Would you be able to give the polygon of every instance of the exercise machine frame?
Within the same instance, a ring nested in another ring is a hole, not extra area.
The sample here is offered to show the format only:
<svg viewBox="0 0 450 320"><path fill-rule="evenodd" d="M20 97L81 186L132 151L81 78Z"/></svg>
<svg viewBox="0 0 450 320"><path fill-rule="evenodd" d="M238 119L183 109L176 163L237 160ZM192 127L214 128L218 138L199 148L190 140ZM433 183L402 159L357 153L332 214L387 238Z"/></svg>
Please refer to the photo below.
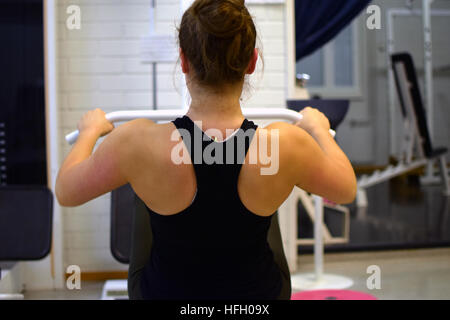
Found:
<svg viewBox="0 0 450 320"><path fill-rule="evenodd" d="M424 51L425 96L425 103L428 116L428 125L432 141L434 134L434 120L433 122L434 110L433 79L433 53L431 20L433 16L442 17L450 17L450 10L436 9L431 9L431 4L433 0L422 0L422 10L405 8L392 8L387 10L386 15L386 35L387 43L386 60L388 68L388 79L387 83L389 112L390 152L392 154L396 152L395 123L396 117L394 76L391 61L391 57L395 52L394 21L394 17L417 16L422 16ZM434 170L431 162L426 162L426 175L421 180L425 183L437 181L433 175ZM418 163L410 166L413 169L423 165ZM390 171L390 174L396 176L396 172Z"/></svg>
<svg viewBox="0 0 450 320"><path fill-rule="evenodd" d="M391 55L392 63L392 71L399 97L403 119L403 131L402 148L398 164L394 166L390 165L384 170L375 172L369 176L364 175L358 181L357 205L361 208L367 207L368 204L366 192L367 188L413 170L425 166L432 167L437 159L440 167L444 195L450 196L450 186L446 158L447 149L443 148L433 148L428 126L427 115L423 107L418 84L417 77L412 57L406 53Z"/></svg>

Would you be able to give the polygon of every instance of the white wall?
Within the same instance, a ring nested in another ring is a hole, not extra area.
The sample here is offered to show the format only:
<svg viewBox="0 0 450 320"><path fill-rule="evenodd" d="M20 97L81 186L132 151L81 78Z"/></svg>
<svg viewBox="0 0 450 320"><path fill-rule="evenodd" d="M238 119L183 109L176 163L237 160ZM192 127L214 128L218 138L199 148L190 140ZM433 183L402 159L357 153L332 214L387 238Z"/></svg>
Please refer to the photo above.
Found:
<svg viewBox="0 0 450 320"><path fill-rule="evenodd" d="M74 129L82 114L88 110L99 107L107 112L126 109L149 109L152 105L152 65L143 65L140 61L140 39L149 33L149 19L151 0L100 0L59 1L59 21L60 25L58 29L59 75L60 134L63 136ZM76 264L80 266L82 271L126 270L127 266L120 264L113 259L109 249L110 225L110 196L109 194L76 208L64 208L64 246L65 252L64 265ZM174 108L181 106L181 98L173 86L173 73L176 65L158 65L158 98L160 108ZM174 33L175 22L180 12L178 0L164 0L159 2L156 14L156 31L160 33ZM70 30L66 28L65 23L67 16L66 9L69 4L76 4L80 6L82 19L81 30ZM63 158L70 149L66 142L62 141Z"/></svg>
<svg viewBox="0 0 450 320"><path fill-rule="evenodd" d="M140 61L140 39L148 33L151 0L59 0L58 54L59 88L60 137L73 130L84 112L98 106L107 112L126 109L152 109L152 69L150 65L143 65ZM74 208L63 208L64 220L64 266L75 264L80 266L82 271L99 271L126 270L127 266L114 261L109 248L110 226L110 195L105 195L80 207ZM249 5L249 9L256 19L263 41L265 61L265 72L261 81L253 81L251 86L258 91L244 102L244 106L273 107L285 106L285 85L284 4L276 5ZM175 65L158 65L158 108L179 108L182 104L181 85L174 88L173 81L181 78L174 73ZM158 33L175 34L175 22L181 17L180 0L157 0L156 29ZM73 4L80 5L82 21L81 30L68 30L65 25L67 16L66 7ZM61 139L62 160L71 148Z"/></svg>

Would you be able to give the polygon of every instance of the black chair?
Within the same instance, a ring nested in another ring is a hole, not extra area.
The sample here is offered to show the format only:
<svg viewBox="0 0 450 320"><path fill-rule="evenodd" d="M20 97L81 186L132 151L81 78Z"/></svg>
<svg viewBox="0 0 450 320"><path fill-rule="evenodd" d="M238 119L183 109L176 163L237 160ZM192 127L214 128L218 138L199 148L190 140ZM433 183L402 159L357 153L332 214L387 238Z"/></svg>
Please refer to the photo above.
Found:
<svg viewBox="0 0 450 320"><path fill-rule="evenodd" d="M141 278L142 271L150 256L152 244L152 234L150 216L143 201L137 196L129 185L126 185L112 192L111 203L111 251L116 260L122 263L129 264L128 283L128 290L130 299L140 299L139 283ZM274 254L274 258L280 269L283 281L283 286L281 296L290 299L291 291L290 273L282 244L282 240L278 220L278 214L274 214L268 236L268 242Z"/></svg>
<svg viewBox="0 0 450 320"><path fill-rule="evenodd" d="M46 187L38 186L5 186L0 188L0 261L23 261L38 260L42 259L48 255L51 249L52 235L53 199L52 192Z"/></svg>

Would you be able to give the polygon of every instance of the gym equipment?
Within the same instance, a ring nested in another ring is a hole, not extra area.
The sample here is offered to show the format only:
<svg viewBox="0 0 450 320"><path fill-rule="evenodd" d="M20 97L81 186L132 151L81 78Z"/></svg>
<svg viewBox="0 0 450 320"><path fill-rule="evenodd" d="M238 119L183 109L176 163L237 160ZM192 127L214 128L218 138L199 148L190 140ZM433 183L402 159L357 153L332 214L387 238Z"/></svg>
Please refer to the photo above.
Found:
<svg viewBox="0 0 450 320"><path fill-rule="evenodd" d="M432 32L431 21L432 17L450 17L450 10L436 9L431 9L431 4L433 0L422 0L422 10L414 10L411 5L407 8L392 8L386 11L386 37L387 45L386 56L387 66L391 66L391 56L395 53L394 20L395 17L410 16L422 16L423 34L423 38L425 86L425 104L428 117L427 124L430 131L430 136L433 140L434 123L433 122L434 104L433 81L433 55ZM391 153L396 152L396 139L395 127L396 121L395 103L394 74L392 68L388 68L388 80L387 84L390 119L390 139ZM426 183L434 181L432 164L428 162L426 175L421 181Z"/></svg>
<svg viewBox="0 0 450 320"><path fill-rule="evenodd" d="M137 202L139 199L129 184L128 184L111 192L111 225L110 246L113 257L118 261L125 264L130 264L130 253L132 237L131 231L133 223L133 218L138 214L139 206Z"/></svg>
<svg viewBox="0 0 450 320"><path fill-rule="evenodd" d="M9 45L2 47L2 60L0 64L2 71L0 98L0 194L0 267L2 271L0 283L0 299L23 299L21 292L25 283L29 286L54 287L54 284L63 283L62 269L59 273L58 257L53 254L62 245L60 241L55 241L51 253L51 258L44 259L50 252L54 225L61 222L55 209L57 205L50 190L54 184L52 177L56 177L59 161L54 160L59 156L52 146L61 144L58 140L58 125L49 108L51 96L56 103L57 91L53 85L57 82L52 70L57 60L51 49L57 46L56 38L52 32L51 24L55 21L49 14L56 6L53 0L23 0L21 1L0 1L1 38ZM42 260L33 264L33 270L27 270L31 264L21 262Z"/></svg>
<svg viewBox="0 0 450 320"><path fill-rule="evenodd" d="M51 191L47 187L41 186L5 186L0 188L0 262L14 262L7 265L0 265L7 268L3 272L0 284L7 282L10 274L15 274L19 277L21 272L16 262L25 261L33 261L42 259L48 255L51 249L53 208L53 196ZM0 299L14 299L23 298L21 294L3 294ZM7 292L20 290L23 288L6 288ZM10 282L15 282L12 278Z"/></svg>
<svg viewBox="0 0 450 320"><path fill-rule="evenodd" d="M0 82L0 185L47 185L46 132L43 61L44 57L43 44L43 14L41 1L24 0L14 3L10 1L0 1L0 36L8 45L2 47L2 58L0 64L2 75Z"/></svg>
<svg viewBox="0 0 450 320"><path fill-rule="evenodd" d="M40 260L45 257L49 253L51 245L53 196L51 192L47 187L35 186L8 186L6 187L0 187L0 261Z"/></svg>
<svg viewBox="0 0 450 320"><path fill-rule="evenodd" d="M428 126L427 117L422 101L417 79L416 70L411 55L407 53L392 54L391 61L396 85L400 102L404 134L402 141L402 152L400 156L399 163L395 166L388 166L384 171L377 171L370 176L362 176L358 181L358 188L357 203L358 207L365 207L368 205L365 189L374 185L390 179L420 167L427 165L432 167L436 160L439 162L444 194L450 197L450 185L446 160L447 148L433 148Z"/></svg>
<svg viewBox="0 0 450 320"><path fill-rule="evenodd" d="M130 186L126 186L112 193L112 211L111 248L113 256L119 261L125 263L129 262L129 250L130 246L128 244L131 240L129 234L124 232L129 226L130 221L121 215L117 215L119 211L115 211L115 203L130 201L134 193L130 193ZM172 53L166 57L162 57L159 53L154 50L155 46L148 45L150 42L156 40L157 36L155 32L155 1L152 1L150 16L150 37L143 40L141 47L141 56L142 63L146 64L151 63L153 66L153 109L157 110L157 90L156 83L157 78L156 73L157 63L171 62ZM138 111L128 112L114 113L107 116L108 120L115 121L124 121L131 120L137 117L151 118L153 120L167 121L184 115L185 111L181 110L158 110L159 111L145 112ZM256 119L276 119L280 118L290 121L298 121L302 117L297 113L283 109L273 109L272 113L270 109L257 110L257 109L244 111L244 115L249 118ZM113 283L106 283L103 298L112 298L107 292L115 292L121 297L124 295L117 289L119 285L117 281ZM65 137L71 144L75 141L78 134L75 132ZM182 2L182 13L189 6L191 1L187 0ZM182 87L184 93L183 96L188 97L186 85ZM125 194L125 201L118 195L122 190ZM139 209L136 209L135 216L139 216ZM126 283L122 283L122 288L126 288ZM165 51L168 46L163 46ZM334 136L334 131L329 132ZM260 114L256 118L258 111ZM139 200L137 204L139 207ZM160 50L160 47L156 47Z"/></svg>
<svg viewBox="0 0 450 320"><path fill-rule="evenodd" d="M287 103L288 108L298 112L309 106L314 107L326 115L330 122L331 129L335 131L345 117L349 109L350 101L348 100L343 100L314 99L310 100L288 100ZM328 244L347 243L349 240L349 230L350 220L349 211L346 207L329 203L330 202L324 201L324 207L343 213L344 220L341 237L332 237L330 232L324 222L322 228L324 244ZM314 208L312 200L303 190L298 190L297 194L312 222L317 221L317 217L314 216ZM310 245L315 243L314 239L305 239L303 238L296 241L297 245Z"/></svg>
<svg viewBox="0 0 450 320"><path fill-rule="evenodd" d="M106 114L106 119L112 122L118 122L129 121L140 118L146 118L155 121L170 121L185 115L187 111L180 109L175 109L171 110L148 110L144 111L140 110L136 111L117 111ZM245 117L254 120L272 120L277 119L289 121L293 123L300 121L303 117L300 113L282 108L243 108L242 111ZM75 142L79 134L78 130L66 135L66 141L71 144ZM334 137L336 132L330 128L330 134Z"/></svg>
<svg viewBox="0 0 450 320"><path fill-rule="evenodd" d="M324 274L324 245L329 244L348 243L349 239L350 225L350 213L347 207L330 203L314 196L312 197L303 190L296 188L290 200L295 204L300 201L305 209L308 216L314 224L314 239L299 238L299 233L297 227L297 205L292 206L294 211L289 215L290 223L295 226L295 230L290 235L292 239L288 242L292 249L288 251L297 253L298 245L314 245L314 252L315 268L314 273L298 274L292 276L292 285L294 289L302 290L319 289L342 289L347 288L353 285L353 281L349 278L336 275ZM309 106L316 108L325 114L329 120L332 129L336 130L338 126L343 120L349 109L349 100L329 100L316 99L312 100L288 100L287 103L288 108L297 112ZM338 237L333 237L324 222L323 216L324 212L324 208L343 213L343 221L342 236Z"/></svg>

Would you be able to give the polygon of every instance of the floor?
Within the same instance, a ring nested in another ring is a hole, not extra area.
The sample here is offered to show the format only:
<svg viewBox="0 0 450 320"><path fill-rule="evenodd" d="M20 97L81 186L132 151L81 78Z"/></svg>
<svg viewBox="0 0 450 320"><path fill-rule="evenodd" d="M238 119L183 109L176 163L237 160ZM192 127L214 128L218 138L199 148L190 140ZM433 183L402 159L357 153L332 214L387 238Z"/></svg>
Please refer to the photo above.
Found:
<svg viewBox="0 0 450 320"><path fill-rule="evenodd" d="M81 283L81 290L53 290L31 291L27 291L23 294L26 300L100 300L102 295L102 291L104 283L103 281L86 281Z"/></svg>
<svg viewBox="0 0 450 320"><path fill-rule="evenodd" d="M382 300L401 299L441 299L450 300L450 248L440 248L436 249L401 250L366 252L338 253L328 253L325 257L325 273L329 273L349 277L354 281L354 285L349 289L368 293ZM95 300L100 299L104 282L88 282L81 283L81 290L59 290L31 291L25 293L25 299L39 300L44 299L72 299ZM376 265L380 267L381 273L381 289L368 290L366 283L369 276L366 271L369 265ZM299 273L313 272L314 267L312 254L306 254L299 257Z"/></svg>
<svg viewBox="0 0 450 320"><path fill-rule="evenodd" d="M450 248L441 248L437 249L401 250L366 252L338 253L326 253L324 269L325 274L333 274L348 277L354 281L354 285L349 289L368 293L382 300L403 299L450 299ZM372 265L379 266L381 273L381 289L368 290L367 279L371 274L367 274L367 268ZM299 273L313 272L314 268L313 255L308 254L299 256Z"/></svg>

